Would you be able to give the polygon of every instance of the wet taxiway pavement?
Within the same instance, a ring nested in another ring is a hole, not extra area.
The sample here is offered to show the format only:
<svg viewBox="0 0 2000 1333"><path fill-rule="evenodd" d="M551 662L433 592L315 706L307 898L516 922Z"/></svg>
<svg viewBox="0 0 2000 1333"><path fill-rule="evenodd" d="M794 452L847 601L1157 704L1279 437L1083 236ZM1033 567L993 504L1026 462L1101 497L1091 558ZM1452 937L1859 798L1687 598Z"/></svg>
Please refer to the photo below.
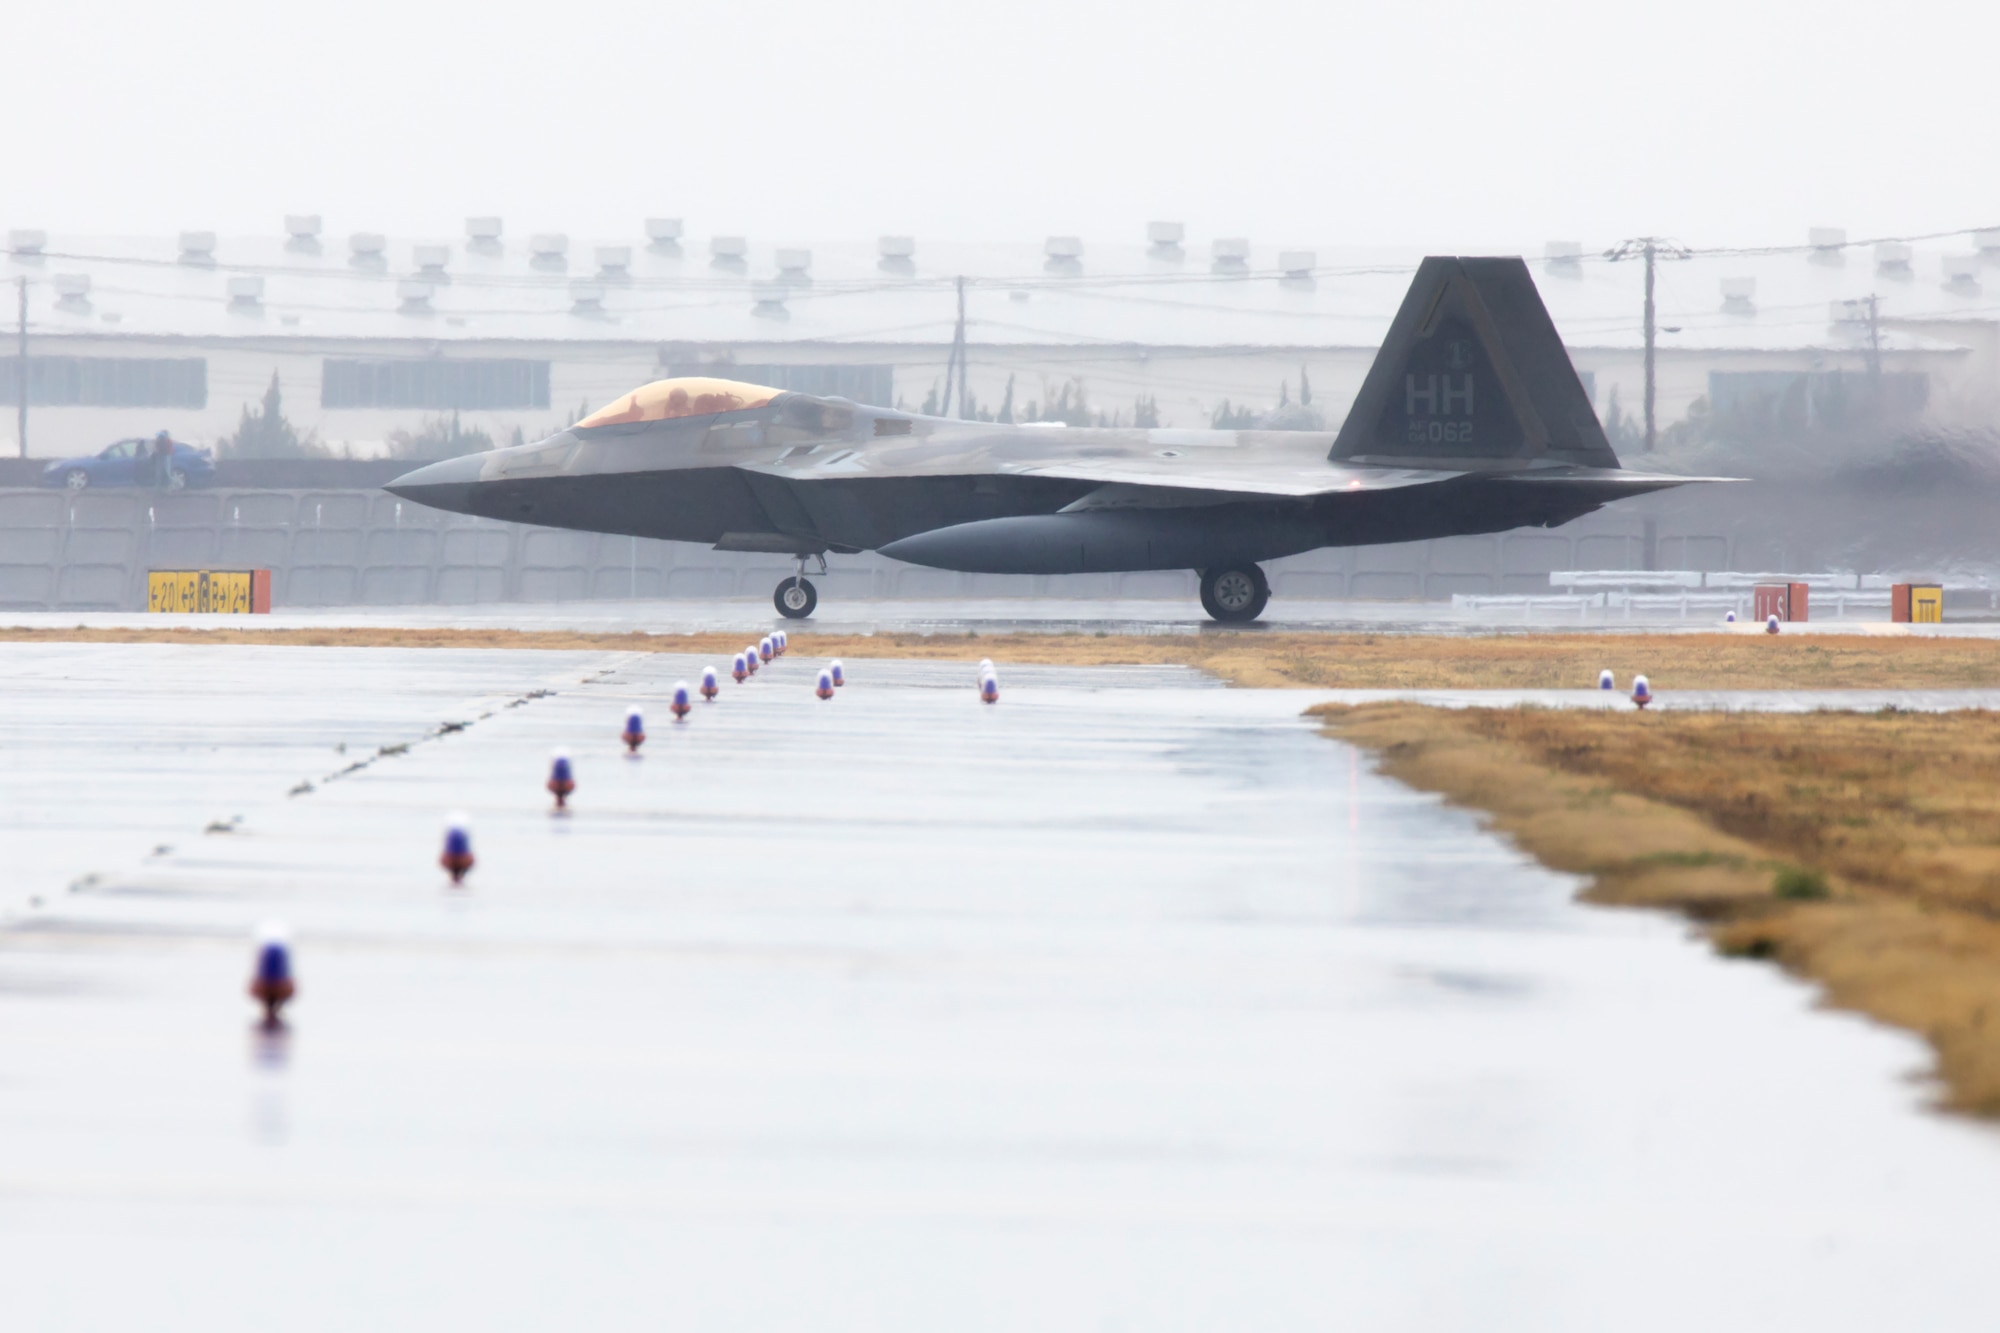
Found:
<svg viewBox="0 0 2000 1333"><path fill-rule="evenodd" d="M1582 633L1617 635L1675 633L1762 633L1758 623L1724 624L1719 616L1687 618L1678 615L1580 619L1573 615L1535 616L1455 608L1447 602L1275 600L1255 624L1223 626L1207 619L1192 600L1098 600L1020 597L930 601L826 599L809 621L787 621L776 615L768 599L701 599L369 607L281 608L267 615L152 615L144 612L0 610L0 626L60 630L76 626L133 628L227 627L232 629L427 628L558 630L604 633L684 634L788 627L794 631L840 634L909 633L923 634L1096 633L1137 635L1323 632L1460 635ZM1912 625L1857 618L1796 623L1785 628L1791 634L1872 634L1980 637L2000 636L2000 621Z"/></svg>
<svg viewBox="0 0 2000 1333"><path fill-rule="evenodd" d="M1836 1014L1767 966L1719 961L1671 919L1575 906L1573 881L1538 868L1461 813L1385 780L1297 717L1319 694L1222 689L1182 669L1002 669L1003 701L979 705L969 663L850 662L852 684L823 704L798 653L675 726L665 697L703 662L649 654L12 644L0 744L11 914L0 939L0 1239L9 1327L74 1328L1438 1329L1985 1328L1987 1238L2000 1216L2000 1146L1988 1131L1923 1112L1915 1041ZM259 1038L244 994L256 922L291 923L301 987L288 1039ZM469 813L479 865L457 894L434 864L445 809ZM541 784L552 746L576 762L575 813L554 817ZM648 710L645 758L622 759L616 735L630 702Z"/></svg>

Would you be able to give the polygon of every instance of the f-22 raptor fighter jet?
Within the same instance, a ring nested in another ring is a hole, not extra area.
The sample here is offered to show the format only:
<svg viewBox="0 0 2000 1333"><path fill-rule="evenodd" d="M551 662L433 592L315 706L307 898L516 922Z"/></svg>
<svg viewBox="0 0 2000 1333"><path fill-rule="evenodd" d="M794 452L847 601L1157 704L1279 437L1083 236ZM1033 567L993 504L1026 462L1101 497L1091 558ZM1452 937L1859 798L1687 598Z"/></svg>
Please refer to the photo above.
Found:
<svg viewBox="0 0 2000 1333"><path fill-rule="evenodd" d="M1701 479L1626 471L1614 455L1523 261L1518 258L1425 258L1339 432L1033 427L943 419L718 379L677 377L641 386L547 440L431 464L393 481L390 492L439 509L548 526L710 544L718 550L792 554L798 563L773 596L783 616L809 617L818 601L805 561L872 550L897 559L948 570L1031 575L1191 568L1199 572L1202 607L1217 621L1253 621L1270 598L1261 562L1322 547L1373 544L1562 524L1614 500Z"/></svg>

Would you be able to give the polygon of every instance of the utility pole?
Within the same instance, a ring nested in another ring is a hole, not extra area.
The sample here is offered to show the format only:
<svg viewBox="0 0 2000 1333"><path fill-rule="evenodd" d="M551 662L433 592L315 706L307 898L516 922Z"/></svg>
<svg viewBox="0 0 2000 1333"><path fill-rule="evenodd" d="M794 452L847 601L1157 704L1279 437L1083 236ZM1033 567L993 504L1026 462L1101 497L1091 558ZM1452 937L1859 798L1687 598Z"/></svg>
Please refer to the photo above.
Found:
<svg viewBox="0 0 2000 1333"><path fill-rule="evenodd" d="M949 416L953 368L955 368L959 395L959 416L963 419L967 414L966 313L966 279L962 275L956 278L957 316L947 376L944 399L940 406L941 415Z"/></svg>
<svg viewBox="0 0 2000 1333"><path fill-rule="evenodd" d="M1645 265L1644 276L1643 330L1644 344L1644 413L1645 429L1644 452L1653 453L1657 440L1656 413L1656 321L1655 286L1657 260L1661 258L1687 259L1691 252L1677 244L1657 237L1648 236L1625 241L1604 255L1606 259L1615 262L1642 257Z"/></svg>
<svg viewBox="0 0 2000 1333"><path fill-rule="evenodd" d="M24 459L28 456L28 389L29 383L27 329L28 298L27 293L27 279L25 275L18 277L17 371L16 380L17 402L17 435L19 456Z"/></svg>
<svg viewBox="0 0 2000 1333"><path fill-rule="evenodd" d="M1872 292L1865 300L1867 314L1868 346L1867 365L1872 387L1878 396L1880 391L1881 357L1879 317L1879 297Z"/></svg>

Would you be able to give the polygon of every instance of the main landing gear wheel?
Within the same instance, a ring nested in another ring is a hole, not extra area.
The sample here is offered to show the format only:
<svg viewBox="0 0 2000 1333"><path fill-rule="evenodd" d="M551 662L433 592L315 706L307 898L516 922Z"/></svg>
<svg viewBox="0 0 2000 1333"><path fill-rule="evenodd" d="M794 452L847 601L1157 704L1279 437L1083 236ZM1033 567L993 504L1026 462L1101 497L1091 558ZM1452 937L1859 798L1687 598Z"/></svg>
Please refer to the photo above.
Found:
<svg viewBox="0 0 2000 1333"><path fill-rule="evenodd" d="M786 618L801 619L811 616L817 604L817 594L813 584L801 575L785 579L779 584L774 594L774 603L778 612Z"/></svg>
<svg viewBox="0 0 2000 1333"><path fill-rule="evenodd" d="M1253 563L1242 566L1200 571L1200 597L1203 608L1216 621L1227 623L1253 622L1266 608L1270 593L1268 582L1260 568Z"/></svg>

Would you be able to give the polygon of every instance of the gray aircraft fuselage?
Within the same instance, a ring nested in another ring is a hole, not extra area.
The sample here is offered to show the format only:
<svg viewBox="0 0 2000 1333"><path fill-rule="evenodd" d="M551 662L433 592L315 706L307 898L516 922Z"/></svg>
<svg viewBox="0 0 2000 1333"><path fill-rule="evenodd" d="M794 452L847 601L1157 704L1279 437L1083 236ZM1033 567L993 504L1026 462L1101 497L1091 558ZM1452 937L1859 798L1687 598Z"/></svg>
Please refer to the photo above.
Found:
<svg viewBox="0 0 2000 1333"><path fill-rule="evenodd" d="M967 572L1053 574L1180 568L1201 572L1204 605L1221 619L1254 619L1270 592L1258 562L1324 547L1387 543L1564 523L1614 500L1699 479L1625 471L1611 448L1524 263L1520 259L1426 258L1338 433L1025 426L950 420L717 379L677 378L642 386L549 440L433 464L392 482L393 493L439 508L517 522L805 556L875 550L904 561ZM797 581L776 596L785 615L808 615L817 595Z"/></svg>
<svg viewBox="0 0 2000 1333"><path fill-rule="evenodd" d="M1322 468L1335 438L1331 433L1020 427L930 418L786 394L764 408L687 420L565 431L543 442L434 464L392 483L393 493L436 507L501 520L752 550L805 554L877 550L941 529L1000 519L1057 518L1056 528L1093 525L1103 537L1071 552L1024 538L1018 551L970 551L952 566L991 572L1045 573L1206 567L1229 561L1262 561L1321 547L1375 544L1564 523L1636 488L1622 477L1597 486L1573 475L1540 487L1518 466L1450 475L1424 485L1370 486L1306 496L1201 494L1202 504L1119 505L1115 494L1090 501L1114 483L1032 471L1048 458L1153 461L1166 452L1216 465L1247 456ZM786 461L813 464L811 478L787 476ZM878 422L909 433L877 438ZM827 475L846 463L852 475Z"/></svg>

